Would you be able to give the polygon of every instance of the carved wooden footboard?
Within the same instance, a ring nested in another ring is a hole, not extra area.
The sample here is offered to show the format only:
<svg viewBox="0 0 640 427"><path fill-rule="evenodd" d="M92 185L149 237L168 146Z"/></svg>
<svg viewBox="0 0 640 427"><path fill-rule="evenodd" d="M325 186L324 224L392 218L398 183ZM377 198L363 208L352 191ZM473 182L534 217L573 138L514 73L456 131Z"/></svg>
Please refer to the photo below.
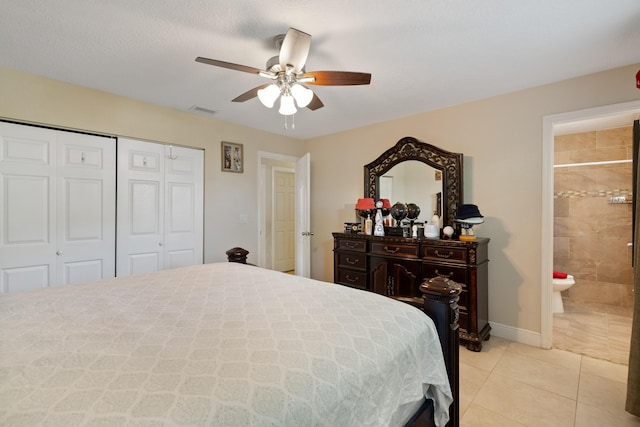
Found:
<svg viewBox="0 0 640 427"><path fill-rule="evenodd" d="M450 420L446 426L459 427L459 349L458 326L458 301L461 290L461 285L451 280L441 277L437 277L426 281L419 286L423 297L415 298L393 297L398 300L412 305L422 310L433 320L438 333L443 351L446 368L454 400L449 409ZM433 417L433 406L430 401L426 401L411 419L407 426L434 426ZM247 256L249 252L242 248L236 247L226 251L229 262L247 263Z"/></svg>
<svg viewBox="0 0 640 427"><path fill-rule="evenodd" d="M458 325L458 305L459 295L462 289L461 285L451 280L441 277L437 277L424 282L420 287L423 298L410 298L396 297L395 299L412 305L421 309L434 321L440 340L453 397L453 401L449 410L450 419L447 426L459 427L459 348ZM409 425L416 426L429 426L434 425L430 419L433 415L427 412L424 405L415 417L415 422Z"/></svg>

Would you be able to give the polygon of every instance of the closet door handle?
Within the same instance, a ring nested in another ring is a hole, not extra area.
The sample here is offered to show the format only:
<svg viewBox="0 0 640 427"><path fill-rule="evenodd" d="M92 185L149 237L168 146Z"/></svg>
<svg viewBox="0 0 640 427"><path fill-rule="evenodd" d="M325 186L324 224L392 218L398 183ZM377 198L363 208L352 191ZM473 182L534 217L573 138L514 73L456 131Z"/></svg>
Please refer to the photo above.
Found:
<svg viewBox="0 0 640 427"><path fill-rule="evenodd" d="M163 246L163 243L161 242L158 243L159 246Z"/></svg>
<svg viewBox="0 0 640 427"><path fill-rule="evenodd" d="M63 254L63 251L56 251L56 255L60 256L61 255Z"/></svg>

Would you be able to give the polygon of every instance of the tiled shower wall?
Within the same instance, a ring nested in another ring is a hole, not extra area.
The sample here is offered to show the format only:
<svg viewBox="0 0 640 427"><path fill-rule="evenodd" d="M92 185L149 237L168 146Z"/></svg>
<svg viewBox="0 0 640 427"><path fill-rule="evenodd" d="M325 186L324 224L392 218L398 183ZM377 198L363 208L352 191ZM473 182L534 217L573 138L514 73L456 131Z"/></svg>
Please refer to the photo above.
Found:
<svg viewBox="0 0 640 427"><path fill-rule="evenodd" d="M554 168L554 270L566 272L574 276L577 283L562 295L574 302L613 305L621 307L629 307L633 304L632 295L632 250L628 245L632 240L632 163L601 165L558 167ZM555 136L555 165L632 159L632 126L619 128L566 135ZM612 197L625 196L629 203L611 203Z"/></svg>

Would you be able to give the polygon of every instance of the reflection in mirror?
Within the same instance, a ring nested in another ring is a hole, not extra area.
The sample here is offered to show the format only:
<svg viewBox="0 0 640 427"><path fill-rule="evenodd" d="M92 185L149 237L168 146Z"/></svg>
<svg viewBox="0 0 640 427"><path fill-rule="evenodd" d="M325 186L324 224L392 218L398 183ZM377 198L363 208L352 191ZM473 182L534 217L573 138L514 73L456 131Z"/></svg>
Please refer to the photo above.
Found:
<svg viewBox="0 0 640 427"><path fill-rule="evenodd" d="M421 222L430 222L434 211L441 217L442 207L441 195L442 191L442 176L441 172L426 165L422 162L414 160L409 160L396 165L380 177L380 198L389 199L392 205L397 202L405 203L415 203L420 209L420 214L416 221Z"/></svg>

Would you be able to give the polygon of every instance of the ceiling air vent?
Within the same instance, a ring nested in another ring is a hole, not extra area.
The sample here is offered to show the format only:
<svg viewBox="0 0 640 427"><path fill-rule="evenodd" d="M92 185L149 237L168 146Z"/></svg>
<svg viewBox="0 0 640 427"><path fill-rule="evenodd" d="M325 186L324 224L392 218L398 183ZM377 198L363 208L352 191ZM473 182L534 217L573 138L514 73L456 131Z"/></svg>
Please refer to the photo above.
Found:
<svg viewBox="0 0 640 427"><path fill-rule="evenodd" d="M197 106L191 106L193 107L189 108L189 111L201 114L208 115L215 115L216 113L216 111L201 107Z"/></svg>

